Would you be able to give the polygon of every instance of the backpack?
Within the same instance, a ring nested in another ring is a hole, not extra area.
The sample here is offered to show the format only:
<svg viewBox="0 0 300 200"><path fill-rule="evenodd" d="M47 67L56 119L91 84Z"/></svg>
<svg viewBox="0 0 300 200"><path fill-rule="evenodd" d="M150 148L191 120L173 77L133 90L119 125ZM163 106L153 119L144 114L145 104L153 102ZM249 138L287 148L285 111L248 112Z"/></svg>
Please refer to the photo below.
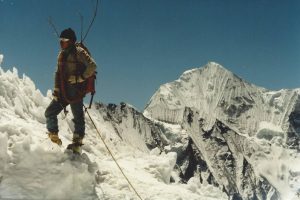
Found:
<svg viewBox="0 0 300 200"><path fill-rule="evenodd" d="M86 81L85 88L85 94L91 93L91 98L90 103L88 108L91 108L92 103L95 92L96 94L95 86L96 76L97 72L95 72L95 74L87 79ZM91 55L91 54L87 47L81 42L79 42L75 43L76 48L77 47L80 47L84 49L88 54L90 57Z"/></svg>

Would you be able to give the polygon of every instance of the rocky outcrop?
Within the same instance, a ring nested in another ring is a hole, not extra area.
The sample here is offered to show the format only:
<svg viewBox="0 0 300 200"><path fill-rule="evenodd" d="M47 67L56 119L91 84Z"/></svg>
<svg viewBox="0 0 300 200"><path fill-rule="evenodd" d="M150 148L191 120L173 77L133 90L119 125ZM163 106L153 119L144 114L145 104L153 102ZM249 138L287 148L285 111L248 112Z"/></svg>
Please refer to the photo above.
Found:
<svg viewBox="0 0 300 200"><path fill-rule="evenodd" d="M297 100L292 111L289 116L288 120L289 124L288 122L289 127L287 133L286 142L289 147L295 149L300 150L300 95L298 95Z"/></svg>
<svg viewBox="0 0 300 200"><path fill-rule="evenodd" d="M113 126L115 133L118 135L120 139L136 147L145 151L157 147L161 147L169 143L164 135L164 127L159 124L152 121L143 116L144 115L131 106L125 103L120 103L120 105L110 104L106 105L102 103L96 103L96 108L100 113L105 121Z"/></svg>

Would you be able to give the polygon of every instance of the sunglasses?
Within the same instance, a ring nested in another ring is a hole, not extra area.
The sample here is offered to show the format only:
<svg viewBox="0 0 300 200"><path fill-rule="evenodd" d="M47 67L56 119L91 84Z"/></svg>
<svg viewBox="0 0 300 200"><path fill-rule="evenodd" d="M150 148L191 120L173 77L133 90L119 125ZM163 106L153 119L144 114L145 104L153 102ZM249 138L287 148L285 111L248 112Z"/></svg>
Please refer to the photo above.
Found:
<svg viewBox="0 0 300 200"><path fill-rule="evenodd" d="M60 40L59 38L60 42L67 42L71 40L67 38L60 38Z"/></svg>

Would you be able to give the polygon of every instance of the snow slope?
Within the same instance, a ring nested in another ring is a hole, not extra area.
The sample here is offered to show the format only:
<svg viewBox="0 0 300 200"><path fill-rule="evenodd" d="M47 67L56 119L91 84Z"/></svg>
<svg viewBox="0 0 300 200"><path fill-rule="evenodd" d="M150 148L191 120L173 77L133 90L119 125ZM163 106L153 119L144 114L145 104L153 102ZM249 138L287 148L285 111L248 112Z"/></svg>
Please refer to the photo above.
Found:
<svg viewBox="0 0 300 200"><path fill-rule="evenodd" d="M109 200L130 199L138 199L133 192L108 153L88 118L86 118L87 135L84 141L83 151L85 155L78 159L73 160L63 151L72 139L72 117L70 113L66 118L63 113L59 115L60 136L63 143L62 147L57 146L48 140L46 134L44 112L51 99L51 91L44 97L31 80L24 75L20 78L15 68L11 71L4 71L0 69L0 188L0 199L105 199ZM156 148L150 151L141 139L135 140L130 139L138 137L138 132L129 126L122 125L122 137L119 136L120 128L117 132L113 124L105 119L97 109L93 108L89 111L111 151L130 180L143 199L155 200L174 199L180 200L205 199L209 200L216 199L227 199L226 195L217 188L207 184L201 184L197 177L191 178L187 184L182 184L178 181L177 174L174 170L177 155L173 152L162 153ZM136 146L140 146L139 150Z"/></svg>

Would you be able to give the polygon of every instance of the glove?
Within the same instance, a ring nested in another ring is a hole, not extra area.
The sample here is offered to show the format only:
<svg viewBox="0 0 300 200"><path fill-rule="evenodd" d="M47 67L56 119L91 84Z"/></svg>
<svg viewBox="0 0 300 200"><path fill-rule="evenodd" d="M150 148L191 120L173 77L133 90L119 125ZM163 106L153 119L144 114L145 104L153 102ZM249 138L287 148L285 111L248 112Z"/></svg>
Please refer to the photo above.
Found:
<svg viewBox="0 0 300 200"><path fill-rule="evenodd" d="M81 83L85 81L85 79L81 76L83 75L79 76L71 75L68 80L69 83L72 84Z"/></svg>
<svg viewBox="0 0 300 200"><path fill-rule="evenodd" d="M59 88L54 88L54 90L52 94L53 98L55 101L59 101L60 97L60 93Z"/></svg>

